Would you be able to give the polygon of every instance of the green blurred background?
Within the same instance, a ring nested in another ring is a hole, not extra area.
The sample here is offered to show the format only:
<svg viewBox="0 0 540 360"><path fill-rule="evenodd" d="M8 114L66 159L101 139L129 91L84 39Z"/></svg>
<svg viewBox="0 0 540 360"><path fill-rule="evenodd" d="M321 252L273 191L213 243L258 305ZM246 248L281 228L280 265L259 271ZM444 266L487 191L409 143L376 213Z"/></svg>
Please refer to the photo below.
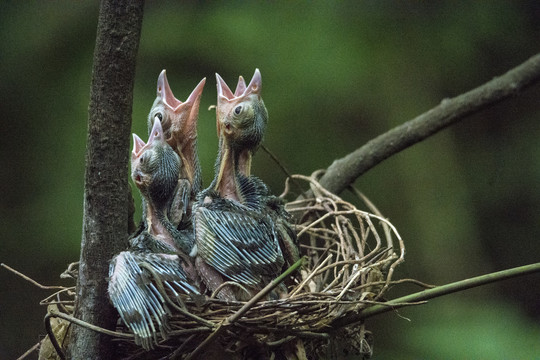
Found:
<svg viewBox="0 0 540 360"><path fill-rule="evenodd" d="M487 2L445 1L235 2L147 2L138 57L132 129L144 138L146 117L154 98L157 76L164 67L175 95L183 101L202 77L208 78L202 101L199 126L199 149L206 185L211 180L217 147L214 112L205 110L216 101L215 71L233 87L240 73L249 80L256 66L262 71L264 100L271 116L265 143L292 173L311 174L381 133L436 106L442 99L458 95L516 66L540 50L540 4L536 1L495 1ZM540 85L535 86L509 100L473 116L382 163L355 183L398 228L407 245L407 260L399 269L397 277L411 277L430 283L441 284L540 260ZM45 1L5 2L0 3L0 89L2 117L1 155L2 167L0 260L45 284L71 284L58 278L69 262L78 260L80 247L87 112L98 7L97 2ZM367 324L375 335L375 359L540 359L540 275L532 275L429 301L429 304L373 318ZM42 338L45 309L37 303L52 292L41 290L0 268L0 359L14 359ZM262 150L255 159L253 172L263 178L277 194L282 191L285 176ZM419 289L404 286L389 293L392 297Z"/></svg>

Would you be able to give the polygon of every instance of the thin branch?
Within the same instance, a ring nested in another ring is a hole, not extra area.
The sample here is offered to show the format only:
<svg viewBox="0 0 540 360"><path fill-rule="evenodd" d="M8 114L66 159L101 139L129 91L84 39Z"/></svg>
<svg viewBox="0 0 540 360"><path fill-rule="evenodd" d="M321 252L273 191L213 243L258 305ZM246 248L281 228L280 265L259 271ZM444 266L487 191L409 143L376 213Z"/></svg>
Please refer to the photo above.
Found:
<svg viewBox="0 0 540 360"><path fill-rule="evenodd" d="M292 174L287 170L287 169L275 155L263 144L262 143L261 147L270 157L278 166L287 177L291 177ZM299 188L301 189L300 185Z"/></svg>
<svg viewBox="0 0 540 360"><path fill-rule="evenodd" d="M86 322L64 313L54 310L49 310L45 318L52 318L56 317L61 318L81 327L94 331L94 332L103 334L111 337L127 339L133 339L134 335L130 333L126 333L118 332L106 329Z"/></svg>
<svg viewBox="0 0 540 360"><path fill-rule="evenodd" d="M408 295L389 301L383 304L376 305L369 307L357 314L349 316L345 318L338 319L332 323L332 327L335 329L355 323L385 312L392 311L409 304L416 302L424 301L452 293L491 283L529 274L540 272L540 263L536 263L492 273L472 278L459 281Z"/></svg>
<svg viewBox="0 0 540 360"><path fill-rule="evenodd" d="M60 289L64 290L68 287L60 286L49 286L43 285L34 280L20 272L3 263L2 262L1 266L17 275L21 277L25 280L42 289Z"/></svg>
<svg viewBox="0 0 540 360"><path fill-rule="evenodd" d="M281 162L273 152L263 144L262 143L261 147L270 157L278 166L282 171L288 178L292 178L292 175L288 170ZM295 180L297 179L293 179L291 180L302 194L303 190L299 183Z"/></svg>
<svg viewBox="0 0 540 360"><path fill-rule="evenodd" d="M353 152L344 157L333 162L319 181L322 186L331 192L339 194L351 184L360 176L389 157L423 140L454 123L472 114L517 94L540 80L540 54L537 54L505 74L492 80L477 88L451 99L444 99L439 105L425 113L379 136Z"/></svg>
<svg viewBox="0 0 540 360"><path fill-rule="evenodd" d="M34 352L38 351L41 345L43 340L37 343L29 349L22 355L18 358L16 359L19 360L23 360L33 353Z"/></svg>
<svg viewBox="0 0 540 360"><path fill-rule="evenodd" d="M97 333L100 333L105 335L127 339L131 339L135 336L133 334L129 334L112 331L101 327L90 324L84 321L78 319L70 315L54 310L49 310L44 319L45 328L50 341L58 355L61 360L67 359L64 353L62 348L58 342L55 335L50 322L51 318L55 318L56 317L61 318L79 326Z"/></svg>

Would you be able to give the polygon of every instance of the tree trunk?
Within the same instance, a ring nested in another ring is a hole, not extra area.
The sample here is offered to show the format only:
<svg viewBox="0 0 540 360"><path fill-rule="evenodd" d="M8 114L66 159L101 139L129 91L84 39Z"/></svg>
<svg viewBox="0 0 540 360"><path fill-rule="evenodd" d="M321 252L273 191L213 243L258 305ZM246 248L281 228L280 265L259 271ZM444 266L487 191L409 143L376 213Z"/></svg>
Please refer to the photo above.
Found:
<svg viewBox="0 0 540 360"><path fill-rule="evenodd" d="M107 281L109 262L112 256L125 247L130 223L130 191L128 185L129 137L130 133L136 58L141 31L144 0L128 1L101 0L94 57L90 99L86 161L83 226L79 275L77 286L77 300L75 306L75 316L83 321L110 329L114 329L116 318L114 308L110 305L107 294ZM73 326L68 351L68 357L74 359L112 359L114 354L109 337L78 326Z"/></svg>

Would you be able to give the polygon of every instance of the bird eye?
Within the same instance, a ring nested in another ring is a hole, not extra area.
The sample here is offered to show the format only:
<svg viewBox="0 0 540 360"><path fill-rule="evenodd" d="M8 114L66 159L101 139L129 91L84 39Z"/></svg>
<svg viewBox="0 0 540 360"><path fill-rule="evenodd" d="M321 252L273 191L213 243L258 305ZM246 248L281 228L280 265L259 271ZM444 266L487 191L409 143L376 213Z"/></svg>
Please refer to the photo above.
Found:
<svg viewBox="0 0 540 360"><path fill-rule="evenodd" d="M155 116L155 118L158 118L161 122L162 120L162 114L160 113L156 113Z"/></svg>
<svg viewBox="0 0 540 360"><path fill-rule="evenodd" d="M238 106L234 109L234 113L237 115L239 115L240 114L242 110L242 106Z"/></svg>

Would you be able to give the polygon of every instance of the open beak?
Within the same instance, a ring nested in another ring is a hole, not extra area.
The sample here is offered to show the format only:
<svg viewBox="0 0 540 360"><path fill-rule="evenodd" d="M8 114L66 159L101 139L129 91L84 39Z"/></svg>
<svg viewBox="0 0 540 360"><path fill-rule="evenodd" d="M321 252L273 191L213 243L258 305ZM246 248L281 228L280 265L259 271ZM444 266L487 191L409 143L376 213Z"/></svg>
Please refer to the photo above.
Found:
<svg viewBox="0 0 540 360"><path fill-rule="evenodd" d="M173 111L173 113L180 113L183 111L188 111L189 115L187 117L187 128L192 128L196 123L198 116L200 101L206 80L206 78L203 78L191 93L185 102L183 102L177 99L172 92L168 83L165 70L163 70L159 76L157 90L158 96L161 96L163 103ZM185 126L184 124L179 127Z"/></svg>
<svg viewBox="0 0 540 360"><path fill-rule="evenodd" d="M241 76L239 76L238 84L237 85L234 95L235 96L237 97L241 95L245 92L246 88L246 84L244 78Z"/></svg>
<svg viewBox="0 0 540 360"><path fill-rule="evenodd" d="M157 87L157 96L161 97L163 103L173 110L175 110L183 103L175 97L169 85L166 75L166 70L162 70L158 78Z"/></svg>
<svg viewBox="0 0 540 360"><path fill-rule="evenodd" d="M133 145L134 145L132 153L132 160L134 160L138 155L146 144L144 142L140 137L133 133Z"/></svg>
<svg viewBox="0 0 540 360"><path fill-rule="evenodd" d="M185 102L185 103L190 104L197 105L197 108L201 97L206 80L206 78L203 78L195 88L189 96Z"/></svg>
<svg viewBox="0 0 540 360"><path fill-rule="evenodd" d="M235 92L233 93L220 75L216 73L218 104L220 103L230 102L233 100L246 96L250 94L256 94L260 96L262 85L262 78L259 69L256 69L254 74L248 86L247 87L243 77L239 75L239 78Z"/></svg>
<svg viewBox="0 0 540 360"><path fill-rule="evenodd" d="M148 143L145 145L148 147L156 141L163 141L164 139L163 131L162 127L161 122L159 119L155 119L152 129L150 133Z"/></svg>
<svg viewBox="0 0 540 360"><path fill-rule="evenodd" d="M217 90L218 96L218 100L220 97L229 100L235 97L235 96L223 79L220 75L216 73Z"/></svg>
<svg viewBox="0 0 540 360"><path fill-rule="evenodd" d="M131 160L134 161L148 148L156 141L160 140L163 141L164 137L162 128L161 123L158 119L156 119L150 133L149 139L147 143L146 143L137 135L133 133L133 147Z"/></svg>
<svg viewBox="0 0 540 360"><path fill-rule="evenodd" d="M244 91L244 95L251 94L256 94L260 96L262 87L262 79L261 74L258 68L257 68L245 92Z"/></svg>
<svg viewBox="0 0 540 360"><path fill-rule="evenodd" d="M198 119L198 115L199 111L200 101L206 80L204 77L195 88L184 103L183 105L187 108L190 108L190 110L187 122L187 128L192 129L196 128L196 123Z"/></svg>

